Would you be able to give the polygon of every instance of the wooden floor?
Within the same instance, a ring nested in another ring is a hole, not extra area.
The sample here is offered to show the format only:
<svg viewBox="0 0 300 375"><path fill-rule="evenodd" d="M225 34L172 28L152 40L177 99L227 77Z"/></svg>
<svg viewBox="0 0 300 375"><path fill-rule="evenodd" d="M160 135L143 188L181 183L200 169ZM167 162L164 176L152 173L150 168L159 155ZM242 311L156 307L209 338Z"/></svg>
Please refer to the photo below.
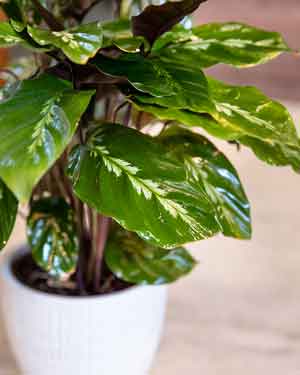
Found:
<svg viewBox="0 0 300 375"><path fill-rule="evenodd" d="M299 176L287 168L272 168L255 159L251 153L245 150L237 154L234 147L220 143L221 147L231 159L238 170L252 205L252 212L254 228L253 240L249 242L236 241L219 237L189 246L201 264L190 276L171 286L169 304L164 338L153 371L150 375L266 375L300 375L300 232L299 227L300 219ZM0 375L21 375L16 369L5 339L0 316ZM22 240L20 226L16 231L10 246ZM295 118L300 120L300 105L290 105Z"/></svg>
<svg viewBox="0 0 300 375"><path fill-rule="evenodd" d="M300 0L225 0L209 0L199 8L196 19L196 23L205 23L215 21L242 21L260 27L281 32L291 47L300 50ZM300 57L285 55L274 61L263 66L249 69L238 70L222 66L213 69L212 71L215 76L233 83L244 84L253 84L258 86L271 96L285 98L292 100L300 100Z"/></svg>

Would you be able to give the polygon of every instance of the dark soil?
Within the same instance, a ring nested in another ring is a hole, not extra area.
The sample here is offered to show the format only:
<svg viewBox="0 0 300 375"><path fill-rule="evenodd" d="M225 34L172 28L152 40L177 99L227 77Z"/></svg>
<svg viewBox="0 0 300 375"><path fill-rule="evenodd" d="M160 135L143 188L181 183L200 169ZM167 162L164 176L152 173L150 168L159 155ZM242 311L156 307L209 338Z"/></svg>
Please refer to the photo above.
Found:
<svg viewBox="0 0 300 375"><path fill-rule="evenodd" d="M75 277L73 277L66 283L59 283L49 276L47 273L37 266L32 257L31 254L26 254L16 259L13 264L12 269L15 276L22 283L31 288L45 293L66 296L90 296L110 294L116 292L126 289L132 286L132 285L116 278L108 269L103 269L103 277L101 291L97 293L88 290L84 292L80 291L77 285Z"/></svg>

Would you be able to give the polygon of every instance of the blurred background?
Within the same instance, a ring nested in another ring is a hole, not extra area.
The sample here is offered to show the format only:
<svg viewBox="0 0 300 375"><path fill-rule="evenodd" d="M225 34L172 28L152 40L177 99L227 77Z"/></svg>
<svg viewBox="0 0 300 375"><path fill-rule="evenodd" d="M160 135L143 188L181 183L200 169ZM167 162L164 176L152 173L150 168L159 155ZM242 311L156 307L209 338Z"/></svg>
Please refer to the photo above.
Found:
<svg viewBox="0 0 300 375"><path fill-rule="evenodd" d="M238 170L252 205L253 229L253 239L247 243L219 237L188 246L199 261L199 266L191 275L170 287L170 296L165 335L152 375L180 375L184 373L190 375L260 375L264 374L281 375L300 375L300 324L298 320L300 313L300 177L287 168L272 168L259 161L247 150L238 151L232 146L219 141L219 147L226 153ZM241 21L272 30L280 31L292 48L300 49L300 0L246 0L210 0L201 6L196 16L196 24L217 21ZM281 99L291 112L298 127L300 122L300 57L285 55L264 66L241 70L220 66L210 69L211 74L228 82L256 85L273 98ZM0 318L0 375L19 375L7 347ZM20 219L9 247L13 247L24 240L23 223Z"/></svg>

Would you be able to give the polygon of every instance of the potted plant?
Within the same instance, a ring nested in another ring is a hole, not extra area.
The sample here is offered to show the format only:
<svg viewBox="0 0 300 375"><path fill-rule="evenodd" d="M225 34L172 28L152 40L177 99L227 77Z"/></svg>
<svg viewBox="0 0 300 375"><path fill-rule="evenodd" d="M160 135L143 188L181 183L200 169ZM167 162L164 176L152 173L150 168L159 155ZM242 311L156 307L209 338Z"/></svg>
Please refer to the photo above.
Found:
<svg viewBox="0 0 300 375"><path fill-rule="evenodd" d="M189 273L197 263L182 245L188 242L207 239L219 233L239 239L249 239L251 235L250 206L237 172L230 162L199 129L214 137L250 148L258 158L272 165L290 166L297 172L300 167L300 144L293 121L287 110L255 88L229 85L204 74L203 70L220 62L242 68L264 63L290 49L279 34L236 22L208 24L190 28L186 18L199 7L205 0L189 0L153 5L131 0L50 2L7 0L0 3L10 20L0 23L0 47L19 46L32 51L30 74L27 66L21 80L7 80L0 104L0 246L4 247L11 233L19 207L26 211L28 247L5 258L0 275L3 313L14 353L23 372L32 375L65 374L140 375L148 373L160 336L165 311L166 285ZM116 18L105 22L85 22L98 2Z"/></svg>

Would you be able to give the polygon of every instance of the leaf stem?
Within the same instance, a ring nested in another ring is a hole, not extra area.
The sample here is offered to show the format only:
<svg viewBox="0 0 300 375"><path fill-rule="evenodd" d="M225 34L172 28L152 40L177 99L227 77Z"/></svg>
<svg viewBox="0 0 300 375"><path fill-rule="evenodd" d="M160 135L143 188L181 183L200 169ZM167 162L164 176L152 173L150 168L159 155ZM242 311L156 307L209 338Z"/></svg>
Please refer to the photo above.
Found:
<svg viewBox="0 0 300 375"><path fill-rule="evenodd" d="M102 215L98 215L97 222L98 231L97 236L96 245L97 243L97 251L95 261L95 269L94 284L94 288L96 292L100 291L101 287L101 282L102 270L104 254L105 247L107 240L109 232L110 225L111 219Z"/></svg>

